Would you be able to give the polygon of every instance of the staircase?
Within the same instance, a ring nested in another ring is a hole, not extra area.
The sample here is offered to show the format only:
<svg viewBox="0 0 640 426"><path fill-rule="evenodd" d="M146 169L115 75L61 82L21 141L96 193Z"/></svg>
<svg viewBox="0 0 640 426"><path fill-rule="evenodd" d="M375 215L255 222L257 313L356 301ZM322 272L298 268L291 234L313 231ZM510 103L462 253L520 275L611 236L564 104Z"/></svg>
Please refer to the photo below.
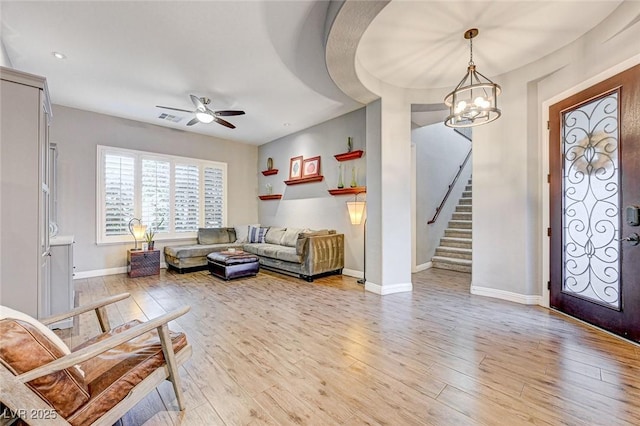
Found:
<svg viewBox="0 0 640 426"><path fill-rule="evenodd" d="M444 236L440 241L440 245L436 250L435 254L432 259L432 267L435 268L471 273L472 269L472 181L470 178L449 223Z"/></svg>

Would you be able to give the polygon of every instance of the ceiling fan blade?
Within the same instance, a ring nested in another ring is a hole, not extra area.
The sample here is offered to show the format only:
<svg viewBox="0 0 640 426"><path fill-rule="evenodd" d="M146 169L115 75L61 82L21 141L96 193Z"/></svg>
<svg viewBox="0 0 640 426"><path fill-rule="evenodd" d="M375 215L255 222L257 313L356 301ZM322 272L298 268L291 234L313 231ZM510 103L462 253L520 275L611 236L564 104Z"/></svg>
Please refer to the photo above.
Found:
<svg viewBox="0 0 640 426"><path fill-rule="evenodd" d="M171 110L185 112L189 113L193 113L194 111L182 109L177 108L169 107L164 106L156 105L156 107Z"/></svg>
<svg viewBox="0 0 640 426"><path fill-rule="evenodd" d="M223 110L221 111L215 111L214 114L218 116L231 116L244 115L245 113L244 111L236 110Z"/></svg>
<svg viewBox="0 0 640 426"><path fill-rule="evenodd" d="M217 117L214 117L214 121L220 124L229 128L234 129L236 126L227 121Z"/></svg>
<svg viewBox="0 0 640 426"><path fill-rule="evenodd" d="M199 122L200 121L196 118L194 118L188 122L187 125L187 126L191 126Z"/></svg>
<svg viewBox="0 0 640 426"><path fill-rule="evenodd" d="M204 103L197 97L196 96L191 94L190 97L194 105L197 109L199 111L204 112L206 111L206 107Z"/></svg>

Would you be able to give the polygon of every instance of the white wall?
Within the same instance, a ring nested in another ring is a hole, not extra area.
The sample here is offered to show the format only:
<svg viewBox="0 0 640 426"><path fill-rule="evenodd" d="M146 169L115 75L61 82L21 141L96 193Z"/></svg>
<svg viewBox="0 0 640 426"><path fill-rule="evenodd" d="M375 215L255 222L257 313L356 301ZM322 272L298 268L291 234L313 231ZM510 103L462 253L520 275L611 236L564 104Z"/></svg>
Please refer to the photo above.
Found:
<svg viewBox="0 0 640 426"><path fill-rule="evenodd" d="M416 266L420 267L430 261L433 256L445 229L470 177L472 168L470 159L453 189L436 222L430 225L426 223L432 219L436 211L471 147L470 141L442 123L412 129L412 140L416 148Z"/></svg>
<svg viewBox="0 0 640 426"><path fill-rule="evenodd" d="M228 197L227 224L256 222L258 218L257 187L257 159L258 147L181 131L62 106L54 104L51 131L51 142L58 143L58 216L59 234L74 234L76 242L74 253L76 272L85 277L91 271L117 272L119 268L126 267L126 251L134 244L120 244L96 245L96 145L103 145L226 162L228 166ZM183 244L187 241L170 241L166 244ZM156 247L162 249L164 244L160 242Z"/></svg>
<svg viewBox="0 0 640 426"><path fill-rule="evenodd" d="M547 139L543 105L545 101L622 62L640 54L640 23L636 20L640 13L640 2L625 2L598 26L573 43L540 60L512 72L494 78L502 87L501 107L504 115L496 122L474 129L474 197L473 230L474 234L472 291L527 303L539 303L544 281L548 278L543 268L545 249L547 245L545 215L546 156L544 146Z"/></svg>
<svg viewBox="0 0 640 426"><path fill-rule="evenodd" d="M365 108L350 113L260 146L258 157L258 170L266 170L267 157L274 158L274 168L279 170L278 175L264 176L259 172L259 194L266 194L265 184L273 184L273 193L283 195L282 200L259 201L259 221L261 225L318 229L329 228L345 234L345 273L361 277L364 262L363 253L363 225L351 225L346 204L353 196L331 196L327 190L336 188L338 183L338 165L342 164L344 168L344 186L348 187L351 180L351 166L357 167L357 182L359 186L366 186ZM321 173L325 178L321 182L287 186L283 181L288 180L290 158L301 155L305 158L321 156ZM347 151L347 139L350 135L353 139L354 150L365 150L364 156L357 160L339 163L333 156Z"/></svg>
<svg viewBox="0 0 640 426"><path fill-rule="evenodd" d="M12 64L5 47L3 42L0 39L0 66L2 66L12 68Z"/></svg>

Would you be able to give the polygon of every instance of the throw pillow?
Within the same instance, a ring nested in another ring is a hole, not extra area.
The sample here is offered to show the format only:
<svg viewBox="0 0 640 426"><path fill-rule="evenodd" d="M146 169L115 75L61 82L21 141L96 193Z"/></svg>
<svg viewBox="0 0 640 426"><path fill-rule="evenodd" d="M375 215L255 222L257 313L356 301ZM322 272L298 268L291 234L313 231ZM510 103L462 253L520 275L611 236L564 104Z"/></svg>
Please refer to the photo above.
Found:
<svg viewBox="0 0 640 426"><path fill-rule="evenodd" d="M54 345L58 348L63 355L67 355L71 353L69 348L53 331L36 319L22 312L0 305L0 320L7 319L16 319L27 323L36 328L41 333ZM76 364L75 368L80 375L84 378L84 371Z"/></svg>
<svg viewBox="0 0 640 426"><path fill-rule="evenodd" d="M0 319L0 333L2 340L0 347L0 362L5 366L16 376L62 358L65 354L32 323L12 318ZM63 417L68 417L83 405L89 401L89 394L83 378L73 367L53 372L28 382L27 385Z"/></svg>
<svg viewBox="0 0 640 426"><path fill-rule="evenodd" d="M248 237L248 242L251 243L264 243L264 237L268 228L269 227L259 227L249 226Z"/></svg>
<svg viewBox="0 0 640 426"><path fill-rule="evenodd" d="M249 227L260 227L260 224L252 224L250 225L234 225L235 232L236 236L236 238L235 242L238 243L244 243L248 242L248 235Z"/></svg>
<svg viewBox="0 0 640 426"><path fill-rule="evenodd" d="M282 245L290 247L296 247L296 244L299 234L305 230L302 228L287 228L284 234L280 243Z"/></svg>
<svg viewBox="0 0 640 426"><path fill-rule="evenodd" d="M276 227L270 227L264 238L266 243L275 244L279 245L281 242L282 236L284 235L286 228Z"/></svg>

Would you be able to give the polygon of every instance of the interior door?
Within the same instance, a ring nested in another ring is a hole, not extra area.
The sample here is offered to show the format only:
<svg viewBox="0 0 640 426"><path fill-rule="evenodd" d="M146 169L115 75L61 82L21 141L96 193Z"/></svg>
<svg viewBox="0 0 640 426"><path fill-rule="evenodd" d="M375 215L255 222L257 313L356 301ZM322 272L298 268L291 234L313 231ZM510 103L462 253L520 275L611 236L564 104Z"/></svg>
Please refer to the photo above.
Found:
<svg viewBox="0 0 640 426"><path fill-rule="evenodd" d="M551 223L550 268L550 303L551 307L637 342L640 341L640 246L639 242L640 224L636 216L640 210L640 64L551 106L549 111L550 151L550 219Z"/></svg>

